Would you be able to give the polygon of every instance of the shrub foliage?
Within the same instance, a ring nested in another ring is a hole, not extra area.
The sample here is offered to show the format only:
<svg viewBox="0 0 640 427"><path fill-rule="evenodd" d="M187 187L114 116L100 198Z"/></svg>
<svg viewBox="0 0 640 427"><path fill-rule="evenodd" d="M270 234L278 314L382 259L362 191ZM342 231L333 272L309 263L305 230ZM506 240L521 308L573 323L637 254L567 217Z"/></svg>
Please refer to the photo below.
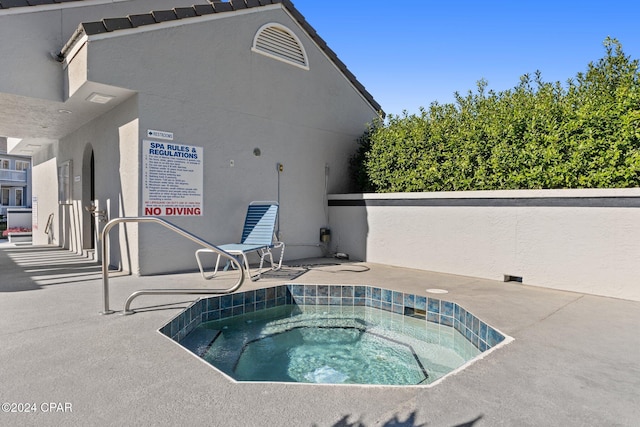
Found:
<svg viewBox="0 0 640 427"><path fill-rule="evenodd" d="M390 115L387 119L374 122L360 139L360 149L351 159L352 175L360 191L397 192L514 189L640 187L640 74L637 61L624 54L621 44L615 39L607 38L604 43L606 55L563 85L559 82L551 83L542 81L540 72L522 76L518 85L511 89L499 92L487 89L487 81L479 80L476 91L469 91L465 96L455 93L455 103L446 104L432 103L428 109L421 108L419 114Z"/></svg>

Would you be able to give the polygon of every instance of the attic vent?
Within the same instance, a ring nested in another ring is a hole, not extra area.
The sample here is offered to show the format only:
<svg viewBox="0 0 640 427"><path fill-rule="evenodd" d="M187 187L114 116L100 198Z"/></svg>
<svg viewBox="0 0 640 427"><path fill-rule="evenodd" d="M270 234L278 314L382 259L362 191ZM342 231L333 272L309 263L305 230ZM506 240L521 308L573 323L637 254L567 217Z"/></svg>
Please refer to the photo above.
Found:
<svg viewBox="0 0 640 427"><path fill-rule="evenodd" d="M304 69L309 69L305 50L297 36L289 29L277 23L270 23L261 27L255 35L253 44L252 51L295 65Z"/></svg>

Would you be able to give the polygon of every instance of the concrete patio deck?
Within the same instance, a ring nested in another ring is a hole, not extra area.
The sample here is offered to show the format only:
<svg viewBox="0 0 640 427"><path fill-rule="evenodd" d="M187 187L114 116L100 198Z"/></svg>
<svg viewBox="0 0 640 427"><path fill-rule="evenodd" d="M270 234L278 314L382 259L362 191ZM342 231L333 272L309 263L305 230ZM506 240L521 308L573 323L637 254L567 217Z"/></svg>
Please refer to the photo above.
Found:
<svg viewBox="0 0 640 427"><path fill-rule="evenodd" d="M130 316L103 315L100 266L60 248L20 246L0 242L0 404L0 425L76 426L131 425L288 426L586 426L635 426L640 420L640 303L479 279L362 263L319 265L327 260L304 261L311 269L296 279L295 283L367 284L424 295L427 288L443 288L450 292L441 298L456 302L516 340L432 388L234 383L156 331L198 296L141 296L132 306L139 311ZM121 311L127 295L141 288L229 286L233 272L220 279L205 282L197 273L144 277L115 274L111 281L111 308ZM247 283L242 289L264 287L287 282L287 269L280 275L269 275L258 282ZM32 413L7 413L5 403L28 404Z"/></svg>

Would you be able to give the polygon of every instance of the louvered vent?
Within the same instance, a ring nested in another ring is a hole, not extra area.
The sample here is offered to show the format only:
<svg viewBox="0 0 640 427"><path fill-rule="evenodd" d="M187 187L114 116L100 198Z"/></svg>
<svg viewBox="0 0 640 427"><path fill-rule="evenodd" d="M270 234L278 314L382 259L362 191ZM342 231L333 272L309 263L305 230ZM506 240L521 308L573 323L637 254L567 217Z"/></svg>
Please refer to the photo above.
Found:
<svg viewBox="0 0 640 427"><path fill-rule="evenodd" d="M278 24L267 24L260 29L256 34L252 50L259 53L290 63L303 68L308 69L307 57L303 47L298 38L289 30L285 27Z"/></svg>

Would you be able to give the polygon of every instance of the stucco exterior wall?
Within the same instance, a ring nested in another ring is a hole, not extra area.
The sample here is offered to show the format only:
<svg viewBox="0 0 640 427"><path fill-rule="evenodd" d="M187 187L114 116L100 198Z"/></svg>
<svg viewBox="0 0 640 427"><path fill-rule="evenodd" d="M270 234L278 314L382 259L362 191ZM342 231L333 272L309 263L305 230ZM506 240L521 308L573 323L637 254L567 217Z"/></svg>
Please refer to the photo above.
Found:
<svg viewBox="0 0 640 427"><path fill-rule="evenodd" d="M137 215L138 201L137 191L138 155L137 98L134 96L99 118L83 126L34 158L33 175L33 193L38 199L38 217L39 229L43 231L49 214L54 213L54 227L52 236L34 232L34 244L57 244L72 251L79 253L91 246L89 221L94 221L85 208L90 204L90 151L94 151L95 165L95 199L98 209L106 211L108 218ZM135 228L130 226L127 231L113 232L111 250L111 265L129 270L136 267L131 265L132 260L137 260L137 240ZM61 205L58 201L58 166L71 160L71 203ZM101 222L95 231L100 232L105 222ZM121 248L130 248L128 253L119 253ZM95 247L101 260L98 243Z"/></svg>
<svg viewBox="0 0 640 427"><path fill-rule="evenodd" d="M48 149L42 151L32 158L32 164L32 194L37 200L37 223L34 228L32 234L32 241L34 245L42 245L51 244L60 245L60 231L58 197L57 172L57 163L55 157L57 150L57 144L51 144ZM50 215L53 215L50 228L45 234L45 229Z"/></svg>
<svg viewBox="0 0 640 427"><path fill-rule="evenodd" d="M87 29L71 40L78 23L192 5L183 0L94 1L19 7L0 12L0 34L13 41L0 49L7 61L0 63L0 72L9 77L0 83L0 101L7 111L0 134L19 139L12 150L34 150L34 194L38 199L38 222L44 226L50 212L55 216L51 233L33 238L36 242L53 243L79 253L94 246L101 259L100 245L93 242L105 223L92 230L93 220L85 208L92 202L110 218L143 215L141 150L148 128L173 133L173 143L203 147L203 216L165 218L211 243L220 244L239 241L247 205L254 200L275 200L280 202L279 238L287 244L286 259L323 255L319 242L319 229L328 225L327 193L347 191L349 158L356 148L356 141L376 115L375 103L309 36L283 4L243 9L102 32ZM138 274L153 274L197 269L193 244L153 224L119 226L111 234L110 264ZM299 37L308 58L308 70L252 51L255 33L267 23L282 24ZM71 200L67 203L58 203L58 166L71 162ZM95 196L90 196L91 152L95 160ZM107 104L93 102L92 93L103 94ZM55 56L63 49L64 59Z"/></svg>
<svg viewBox="0 0 640 427"><path fill-rule="evenodd" d="M348 253L352 259L419 269L498 280L503 280L505 275L521 277L524 284L640 301L640 287L635 279L640 276L640 189L616 190L552 190L485 192L331 195L329 199L333 250Z"/></svg>
<svg viewBox="0 0 640 427"><path fill-rule="evenodd" d="M60 87L63 76L63 70L51 54L55 56L78 28L79 23L100 20L106 17L115 17L138 13L146 13L154 9L158 10L184 6L190 6L194 3L189 0L145 0L125 1L98 0L87 2L73 2L61 5L20 7L3 10L0 16L0 38L6 42L0 44L0 57L17 59L0 61L0 92L55 101L63 101L63 92Z"/></svg>
<svg viewBox="0 0 640 427"><path fill-rule="evenodd" d="M247 204L253 200L280 200L280 238L287 243L286 258L299 258L322 255L318 238L319 228L327 225L326 192L346 191L349 156L356 150L356 140L377 114L340 72L313 43L280 6L268 11L241 13L199 23L156 28L137 32L132 37L124 32L115 36L97 37L88 42L88 81L110 86L125 87L138 92L139 120L138 151L147 129L158 129L174 133L174 142L204 147L204 208L202 217L165 217L171 222L215 244L239 241ZM195 246L190 242L155 225L139 226L139 269L133 269L141 275L196 269ZM304 70L250 51L253 38L260 27L269 22L281 23L296 33L301 40L308 55L310 70ZM124 188L123 197L131 199L133 187ZM126 180L130 185L134 178L131 167ZM283 172L278 172L277 164L283 164ZM254 148L260 149L260 156L254 155ZM144 214L139 204L136 214Z"/></svg>

